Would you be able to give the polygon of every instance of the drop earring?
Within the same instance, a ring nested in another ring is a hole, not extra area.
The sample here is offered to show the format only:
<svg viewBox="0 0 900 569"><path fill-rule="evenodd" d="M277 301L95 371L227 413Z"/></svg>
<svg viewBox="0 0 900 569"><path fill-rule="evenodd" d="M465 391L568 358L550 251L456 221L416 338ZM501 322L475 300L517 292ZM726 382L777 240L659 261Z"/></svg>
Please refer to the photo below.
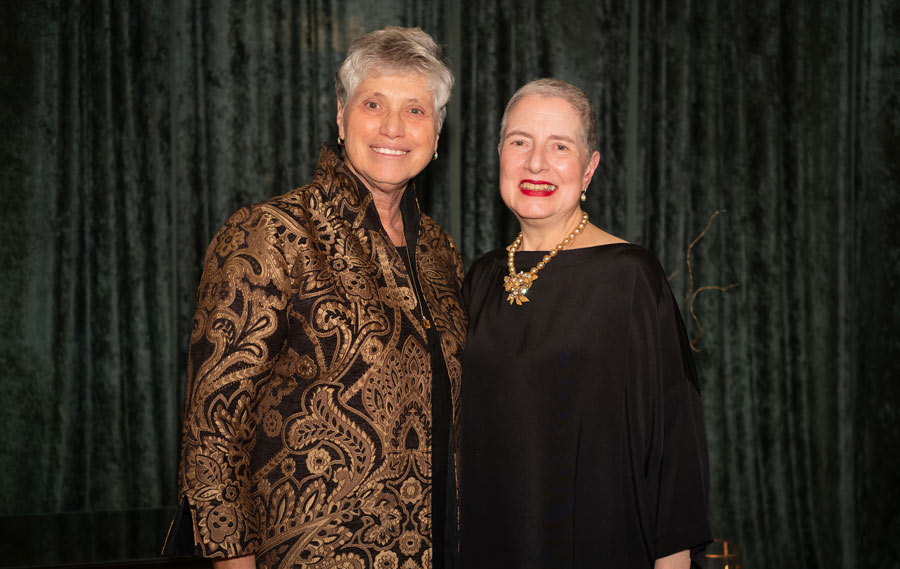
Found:
<svg viewBox="0 0 900 569"><path fill-rule="evenodd" d="M586 190L585 190L581 193L580 200L581 202L585 202L586 200Z"/></svg>

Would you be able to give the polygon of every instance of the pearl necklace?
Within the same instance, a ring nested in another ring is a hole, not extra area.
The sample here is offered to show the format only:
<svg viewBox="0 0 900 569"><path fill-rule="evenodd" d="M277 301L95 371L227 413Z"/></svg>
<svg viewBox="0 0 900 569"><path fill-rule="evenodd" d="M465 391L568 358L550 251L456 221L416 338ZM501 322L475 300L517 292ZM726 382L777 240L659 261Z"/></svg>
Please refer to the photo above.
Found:
<svg viewBox="0 0 900 569"><path fill-rule="evenodd" d="M504 277L504 289L508 293L507 300L510 304L521 305L529 300L526 295L534 280L538 278L537 273L547 265L558 252L568 246L585 227L588 220L587 212L582 212L582 219L573 231L560 243L546 254L538 264L529 270L516 273L515 268L514 257L523 240L523 233L520 232L514 242L507 247L509 275Z"/></svg>

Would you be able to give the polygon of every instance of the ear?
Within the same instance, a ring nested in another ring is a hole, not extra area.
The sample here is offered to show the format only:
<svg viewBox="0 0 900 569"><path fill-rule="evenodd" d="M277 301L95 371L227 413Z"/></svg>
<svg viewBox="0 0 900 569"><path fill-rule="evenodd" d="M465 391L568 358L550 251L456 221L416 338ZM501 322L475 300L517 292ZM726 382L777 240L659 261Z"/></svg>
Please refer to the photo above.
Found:
<svg viewBox="0 0 900 569"><path fill-rule="evenodd" d="M338 128L338 134L339 138L345 138L344 132L343 115L343 106L340 100L338 98L337 103L337 108L336 121Z"/></svg>
<svg viewBox="0 0 900 569"><path fill-rule="evenodd" d="M441 135L437 134L435 135L435 139L433 147L433 152L437 152L438 148L439 136Z"/></svg>
<svg viewBox="0 0 900 569"><path fill-rule="evenodd" d="M589 184L596 169L599 163L600 159L600 155L598 151L594 151L590 158L590 159L584 173L583 178L582 188L586 189Z"/></svg>

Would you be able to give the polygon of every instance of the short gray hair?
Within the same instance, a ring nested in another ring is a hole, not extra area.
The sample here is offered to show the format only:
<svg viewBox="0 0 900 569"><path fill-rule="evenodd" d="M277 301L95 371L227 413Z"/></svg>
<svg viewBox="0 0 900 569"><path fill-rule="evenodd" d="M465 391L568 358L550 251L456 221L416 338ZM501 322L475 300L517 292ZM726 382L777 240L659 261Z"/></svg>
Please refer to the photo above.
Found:
<svg viewBox="0 0 900 569"><path fill-rule="evenodd" d="M453 72L446 65L441 47L425 32L418 28L405 28L392 26L371 32L354 40L335 76L335 89L337 98L344 107L356 88L372 74L407 74L418 73L425 77L434 98L438 133L446 116L446 108L454 82Z"/></svg>
<svg viewBox="0 0 900 569"><path fill-rule="evenodd" d="M507 104L501 121L500 134L501 143L506 131L508 114L517 103L527 96L557 97L567 101L578 113L582 127L582 140L586 144L589 156L598 148L598 126L597 115L593 105L585 92L578 87L568 82L553 78L541 78L527 83L515 92Z"/></svg>

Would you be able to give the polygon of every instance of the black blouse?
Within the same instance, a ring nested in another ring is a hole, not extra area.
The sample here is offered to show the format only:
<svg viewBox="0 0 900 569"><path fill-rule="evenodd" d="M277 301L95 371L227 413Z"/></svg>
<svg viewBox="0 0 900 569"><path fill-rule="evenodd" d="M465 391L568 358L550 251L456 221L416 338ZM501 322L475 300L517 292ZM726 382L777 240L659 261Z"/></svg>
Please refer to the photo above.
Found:
<svg viewBox="0 0 900 569"><path fill-rule="evenodd" d="M431 314L427 304L420 302L424 296L421 291L416 263L409 264L415 257L415 245L397 246L413 285L417 289L415 293L421 309L421 315L430 323L426 331L432 371L432 390L431 394L432 410L432 500L433 569L441 569L454 566L453 557L457 539L455 534L456 526L456 494L455 477L452 472L453 467L452 452L454 445L451 439L451 402L450 381L436 329L431 322Z"/></svg>
<svg viewBox="0 0 900 569"><path fill-rule="evenodd" d="M692 547L696 559L712 536L707 518L708 456L697 378L680 314L658 261L647 250L627 243L561 251L539 274L522 306L508 304L503 286L507 260L505 250L494 251L474 263L463 289L469 315L468 340L463 362L460 445L460 497L462 516L462 567L591 567L650 568L656 559ZM517 252L516 270L529 270L546 252Z"/></svg>

